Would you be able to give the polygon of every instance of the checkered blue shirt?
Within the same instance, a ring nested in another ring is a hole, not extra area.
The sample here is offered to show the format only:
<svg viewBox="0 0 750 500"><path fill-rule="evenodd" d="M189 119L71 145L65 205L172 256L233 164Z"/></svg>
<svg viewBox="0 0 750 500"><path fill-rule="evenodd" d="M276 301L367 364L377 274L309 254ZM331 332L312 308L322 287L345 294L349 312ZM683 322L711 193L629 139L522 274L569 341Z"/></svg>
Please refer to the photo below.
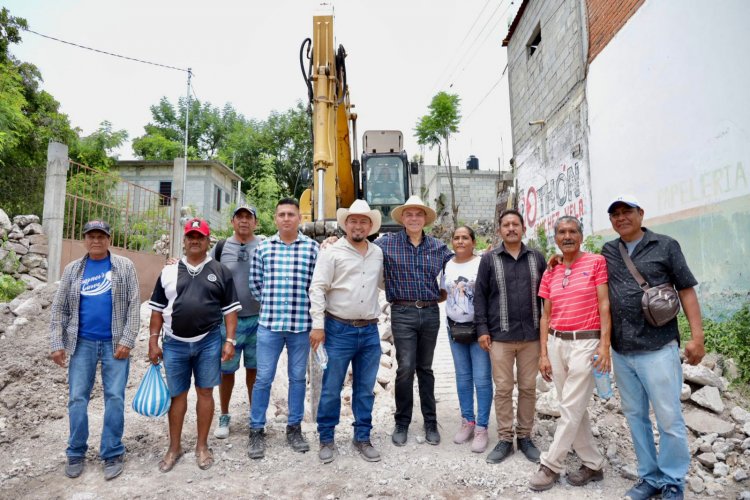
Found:
<svg viewBox="0 0 750 500"><path fill-rule="evenodd" d="M319 243L300 233L294 242L288 245L282 241L277 234L260 243L255 251L250 268L249 279L250 291L261 304L259 325L273 331L306 332L312 328L312 321L309 313L310 305L308 290L312 277L319 248Z"/></svg>
<svg viewBox="0 0 750 500"><path fill-rule="evenodd" d="M451 259L453 254L443 242L431 236L423 235L422 240L418 246L412 245L405 230L394 233L387 233L373 242L382 249L384 256L384 270L386 293L386 297L389 303L395 300L414 301L437 301L440 295L437 277L442 270L445 263Z"/></svg>

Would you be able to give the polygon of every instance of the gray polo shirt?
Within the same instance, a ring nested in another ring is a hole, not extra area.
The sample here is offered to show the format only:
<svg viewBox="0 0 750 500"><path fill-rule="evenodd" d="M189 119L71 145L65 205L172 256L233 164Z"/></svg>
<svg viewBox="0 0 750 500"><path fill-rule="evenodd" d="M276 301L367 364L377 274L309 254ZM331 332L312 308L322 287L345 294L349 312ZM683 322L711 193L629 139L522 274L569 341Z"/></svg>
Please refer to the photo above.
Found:
<svg viewBox="0 0 750 500"><path fill-rule="evenodd" d="M607 264L609 287L610 306L612 317L612 331L611 340L613 349L619 353L631 353L657 350L673 340L679 340L679 332L676 318L661 327L651 326L645 319L641 307L641 300L643 293L635 279L630 273L620 254L618 247L621 238L605 243L602 252ZM696 286L697 281L690 270L678 242L670 237L642 228L644 232L643 238L634 248L631 257L636 267L651 287L670 282L678 291Z"/></svg>
<svg viewBox="0 0 750 500"><path fill-rule="evenodd" d="M238 312L238 317L246 317L258 315L260 310L260 304L251 294L249 288L249 268L256 248L261 240L256 236L253 240L246 244L241 244L234 235L227 239L222 251L220 262L230 270L232 275L238 298L242 306L242 310ZM211 251L210 256L215 259L216 245Z"/></svg>

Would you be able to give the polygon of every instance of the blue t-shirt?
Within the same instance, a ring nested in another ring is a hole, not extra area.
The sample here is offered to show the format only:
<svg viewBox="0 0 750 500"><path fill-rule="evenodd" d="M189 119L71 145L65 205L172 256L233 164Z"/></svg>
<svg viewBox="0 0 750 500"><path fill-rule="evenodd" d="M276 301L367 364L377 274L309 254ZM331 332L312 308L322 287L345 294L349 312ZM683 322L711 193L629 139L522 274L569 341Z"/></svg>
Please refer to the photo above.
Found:
<svg viewBox="0 0 750 500"><path fill-rule="evenodd" d="M78 332L81 337L88 340L100 341L112 339L111 327L112 317L112 283L111 262L109 255L101 260L87 259L83 276L81 281L79 319L79 328Z"/></svg>

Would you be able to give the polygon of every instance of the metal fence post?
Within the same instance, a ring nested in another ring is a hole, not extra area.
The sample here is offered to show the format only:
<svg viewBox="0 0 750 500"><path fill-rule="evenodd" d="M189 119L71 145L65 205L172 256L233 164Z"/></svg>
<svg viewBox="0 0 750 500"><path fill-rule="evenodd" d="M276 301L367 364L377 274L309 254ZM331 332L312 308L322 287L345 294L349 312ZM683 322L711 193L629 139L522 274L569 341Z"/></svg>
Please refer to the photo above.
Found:
<svg viewBox="0 0 750 500"><path fill-rule="evenodd" d="M185 187L183 184L183 170L185 167L185 161L181 158L175 158L173 165L172 194L172 231L170 237L170 256L176 258L181 258L182 254L182 240L181 207L184 203L184 197Z"/></svg>

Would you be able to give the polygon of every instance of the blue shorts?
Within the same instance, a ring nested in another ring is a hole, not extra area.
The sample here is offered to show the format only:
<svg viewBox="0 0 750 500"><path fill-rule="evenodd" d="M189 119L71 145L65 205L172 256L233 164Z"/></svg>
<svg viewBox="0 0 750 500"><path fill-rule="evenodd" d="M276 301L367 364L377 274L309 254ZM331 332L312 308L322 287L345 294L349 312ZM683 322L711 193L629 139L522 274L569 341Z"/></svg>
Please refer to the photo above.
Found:
<svg viewBox="0 0 750 500"><path fill-rule="evenodd" d="M258 315L244 317L239 317L236 332L236 343L234 356L230 361L221 363L221 374L234 374L239 368L241 355L243 358L245 369L257 369L256 347L257 341ZM221 328L222 341L226 341L226 331L225 324L222 323Z"/></svg>
<svg viewBox="0 0 750 500"><path fill-rule="evenodd" d="M222 341L220 333L220 327L216 326L211 332L198 342L184 342L165 335L162 346L163 352L163 358L167 382L171 397L176 397L190 389L191 378L194 374L196 388L211 388L220 384L221 378L220 372Z"/></svg>

